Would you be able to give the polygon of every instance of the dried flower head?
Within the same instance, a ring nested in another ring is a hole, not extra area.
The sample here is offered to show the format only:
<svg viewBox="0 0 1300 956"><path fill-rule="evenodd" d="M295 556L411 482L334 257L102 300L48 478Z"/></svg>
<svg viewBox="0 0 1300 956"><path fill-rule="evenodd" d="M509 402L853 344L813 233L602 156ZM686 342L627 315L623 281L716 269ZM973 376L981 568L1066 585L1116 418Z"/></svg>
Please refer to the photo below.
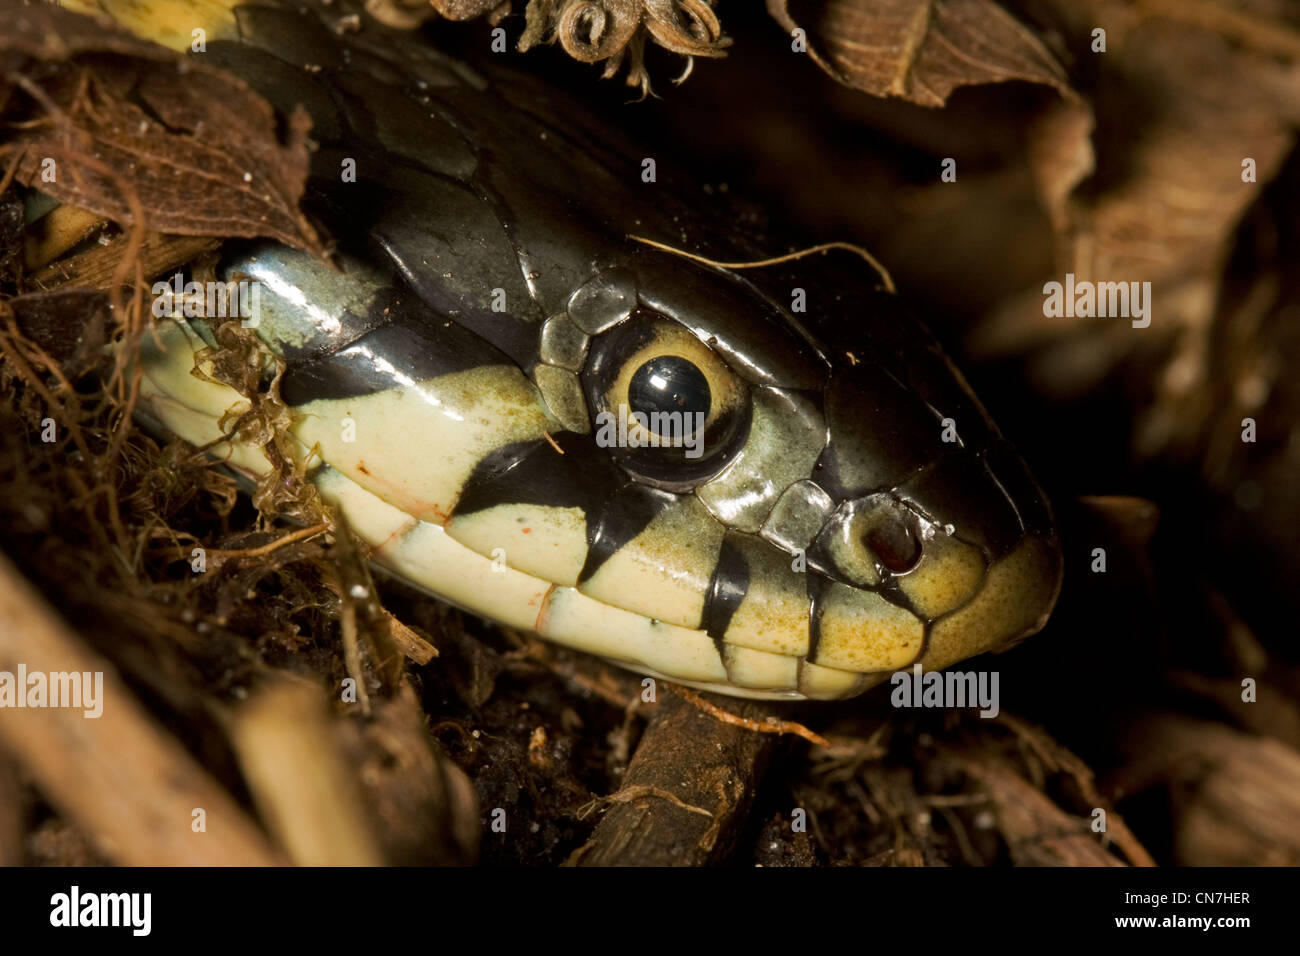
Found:
<svg viewBox="0 0 1300 956"><path fill-rule="evenodd" d="M688 75L695 56L721 57L731 42L723 33L711 0L529 0L525 11L526 27L517 47L523 52L540 43L557 41L568 54L583 63L605 63L603 77L610 78L619 72L626 57L629 66L627 84L641 89L643 97L650 92L650 78L645 66L644 53L647 35L653 43L689 58L687 69L679 80Z"/></svg>

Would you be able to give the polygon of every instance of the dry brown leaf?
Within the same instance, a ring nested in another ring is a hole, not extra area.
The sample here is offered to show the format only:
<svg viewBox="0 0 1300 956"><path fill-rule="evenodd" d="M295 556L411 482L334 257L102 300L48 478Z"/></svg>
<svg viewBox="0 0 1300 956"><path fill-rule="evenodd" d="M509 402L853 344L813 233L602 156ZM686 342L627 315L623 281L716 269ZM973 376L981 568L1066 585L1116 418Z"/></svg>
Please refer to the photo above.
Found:
<svg viewBox="0 0 1300 956"><path fill-rule="evenodd" d="M1044 110L1028 129L1026 140L1027 159L1038 197L1048 217L1054 235L1061 238L1071 230L1070 197L1075 188L1096 170L1096 158L1092 138L1095 127L1093 108L1080 99L1067 98L1056 102Z"/></svg>
<svg viewBox="0 0 1300 956"><path fill-rule="evenodd" d="M1269 0L1256 0L1252 17L1219 2L1172 4L1164 0L1043 0L1032 6L1056 26L1065 44L1080 57L1079 72L1093 75L1087 93L1096 114L1097 170L1081 178L1069 171L1087 168L1060 133L1070 120L1047 120L1029 144L1040 193L1057 233L1057 280L1068 272L1091 281L1149 281L1152 285L1152 328L1136 332L1106 318L1068 322L1043 316L1040 286L1005 304L972 345L985 356L1021 350L1034 355L1030 373L1053 394L1076 396L1096 387L1124 363L1160 350L1164 369L1146 373L1157 400L1140 422L1135 440L1143 456L1156 456L1204 416L1204 385L1216 353L1210 338L1215 311L1221 307L1219 283L1230 245L1245 212L1276 175L1296 141L1295 129L1300 120L1300 30L1268 15ZM1105 52L1093 52L1095 25L1108 24ZM1255 182L1243 182L1243 162L1253 160Z"/></svg>
<svg viewBox="0 0 1300 956"><path fill-rule="evenodd" d="M28 276L29 288L50 289L73 287L111 291L118 267L129 243L128 237L116 236L103 245L97 243L82 251L58 260ZM136 252L142 273L147 276L162 276L206 253L211 252L219 247L221 240L213 237L168 235L155 233L145 233Z"/></svg>
<svg viewBox="0 0 1300 956"><path fill-rule="evenodd" d="M1215 275L1223 254L1223 244L1258 191L1242 181L1242 159L1254 158L1259 183L1271 180L1295 139L1285 115L1300 113L1300 83L1292 88L1288 107L1278 95L1289 72L1291 82L1300 81L1300 73L1267 63L1238 48L1226 37L1153 20L1129 32L1121 41L1114 38L1102 61L1101 85L1095 96L1103 125L1098 138L1106 147L1100 156L1095 193L1073 209L1074 229L1079 233L1068 266L1078 273L1110 278L1162 280L1183 275ZM1116 5L1105 1L1095 5L1099 18Z"/></svg>
<svg viewBox="0 0 1300 956"><path fill-rule="evenodd" d="M962 86L1020 80L1049 85L1072 97L1064 70L1035 34L992 0L767 0L768 11L788 33L800 28L806 33L808 53L823 70L845 85L882 97L900 97L922 106L942 107L954 89Z"/></svg>
<svg viewBox="0 0 1300 956"><path fill-rule="evenodd" d="M126 225L134 224L136 202L151 230L187 235L271 238L318 253L324 250L319 237L298 206L309 170L308 117L298 110L287 121L285 143L276 139L277 120L272 107L240 80L131 35L109 22L43 4L27 6L14 0L0 0L0 60L5 66L0 95L11 132L0 148L0 157L18 157L17 180Z"/></svg>

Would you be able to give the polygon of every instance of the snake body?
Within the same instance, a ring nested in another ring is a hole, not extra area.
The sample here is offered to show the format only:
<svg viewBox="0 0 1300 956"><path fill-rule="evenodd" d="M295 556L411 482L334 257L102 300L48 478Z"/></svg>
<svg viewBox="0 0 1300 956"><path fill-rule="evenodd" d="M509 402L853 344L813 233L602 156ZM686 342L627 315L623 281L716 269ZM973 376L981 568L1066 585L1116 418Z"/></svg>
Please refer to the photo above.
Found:
<svg viewBox="0 0 1300 956"><path fill-rule="evenodd" d="M809 260L744 272L705 264L628 238L634 234L716 261L754 258L752 247L665 182L646 182L643 163L614 147L621 140L542 88L485 75L372 22L342 38L308 9L215 2L220 16L203 56L243 77L281 111L305 105L318 143L308 204L340 240L343 272L275 243L227 245L220 277L260 285L259 339L284 365L278 393L294 415L290 432L311 479L371 549L372 561L457 606L646 673L740 696L832 699L852 696L919 660L928 670L1013 643L1043 625L1059 590L1060 560L1050 509L1035 481L927 332L864 270ZM248 402L201 372L212 336L201 320L161 321L157 343L146 348L142 414L173 433L214 450L249 477L269 469L262 448L225 438L222 428ZM681 443L655 442L654 412L685 414ZM357 181L339 175L352 160ZM796 313L794 289L809 303Z"/></svg>

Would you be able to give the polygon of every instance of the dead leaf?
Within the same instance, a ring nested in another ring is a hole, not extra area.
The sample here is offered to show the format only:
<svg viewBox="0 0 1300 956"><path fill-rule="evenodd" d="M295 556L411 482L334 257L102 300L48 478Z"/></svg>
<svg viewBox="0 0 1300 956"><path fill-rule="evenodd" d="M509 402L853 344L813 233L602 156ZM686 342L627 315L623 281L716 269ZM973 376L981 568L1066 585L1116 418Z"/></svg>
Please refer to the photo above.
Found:
<svg viewBox="0 0 1300 956"><path fill-rule="evenodd" d="M1068 200L1076 187L1095 171L1096 159L1092 138L1096 120L1091 106L1079 99L1062 99L1048 107L1028 128L1026 140L1027 159L1039 200L1048 216L1054 236L1061 237L1067 236L1072 226Z"/></svg>
<svg viewBox="0 0 1300 956"><path fill-rule="evenodd" d="M30 275L29 285L38 289L56 289L64 286L111 291L118 267L128 245L128 238L118 235L105 244L95 244L86 250L58 260ZM185 236L145 233L136 254L145 276L164 276L201 255L216 250L221 240L211 237Z"/></svg>
<svg viewBox="0 0 1300 956"><path fill-rule="evenodd" d="M323 253L322 241L298 207L309 170L308 117L300 109L287 119L283 144L276 136L277 118L270 105L237 78L137 38L106 20L84 16L50 5L25 5L14 0L0 0L0 60L5 66L0 96L12 132L0 148L0 156L19 156L17 180L128 226L141 214L151 230L186 235L273 238L298 248Z"/></svg>
<svg viewBox="0 0 1300 956"><path fill-rule="evenodd" d="M1244 214L1294 149L1300 114L1300 33L1266 0L1249 16L1214 1L1180 4L1160 0L1053 0L1035 5L1042 17L1056 24L1066 47L1090 59L1088 96L1096 115L1096 169L1089 176L1081 155L1070 146L1069 117L1047 118L1038 141L1031 135L1030 152L1040 193L1058 239L1056 281L1073 272L1079 281L1150 281L1152 327L1136 332L1111 318L1063 320L1043 316L1041 285L1005 303L970 343L983 356L1029 354L1029 374L1050 393L1074 398L1098 387L1121 369L1138 369L1149 410L1138 420L1135 441L1143 457L1154 457L1186 440L1218 402L1205 387L1217 354L1212 338L1216 314L1240 305L1220 300L1220 281L1231 243ZM1092 30L1108 23L1105 52L1092 53ZM1249 159L1254 179L1247 182L1242 174Z"/></svg>
<svg viewBox="0 0 1300 956"><path fill-rule="evenodd" d="M1038 37L993 0L767 0L768 11L788 33L800 28L806 32L808 54L827 73L845 85L882 97L899 97L923 106L942 107L954 89L962 86L1021 80L1051 86L1073 99L1064 70Z"/></svg>
<svg viewBox="0 0 1300 956"><path fill-rule="evenodd" d="M103 348L107 341L109 303L107 295L95 290L74 289L35 293L14 297L8 301L19 330L61 365L65 376L74 380L103 361Z"/></svg>

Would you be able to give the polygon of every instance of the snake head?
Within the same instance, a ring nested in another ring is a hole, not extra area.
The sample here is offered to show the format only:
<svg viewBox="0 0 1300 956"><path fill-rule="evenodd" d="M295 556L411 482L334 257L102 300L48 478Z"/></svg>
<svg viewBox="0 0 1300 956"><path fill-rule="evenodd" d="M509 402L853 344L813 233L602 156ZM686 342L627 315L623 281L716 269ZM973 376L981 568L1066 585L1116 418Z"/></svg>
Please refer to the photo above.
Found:
<svg viewBox="0 0 1300 956"><path fill-rule="evenodd" d="M617 134L587 135L581 109L558 110L552 92L514 78L500 88L443 56L376 28L342 39L298 9L238 5L238 38L212 42L206 56L246 78L276 103L306 105L320 143L306 203L339 240L341 272L278 245L228 246L221 278L253 282L263 291L258 335L284 366L278 384L305 469L372 550L373 561L438 596L506 624L647 672L741 696L847 698L917 661L932 669L1009 644L1042 626L1060 588L1060 557L1044 495L932 338L867 276L823 273L803 260L786 272L701 263L703 249L732 249L733 223L709 222L663 182L652 187L608 145ZM219 424L241 396L192 374L203 329L175 323L146 348L142 408L173 433L226 452L246 474L258 474L257 450L222 445ZM795 285L808 293L806 313L786 304ZM356 182L340 182L340 168L355 168Z"/></svg>

